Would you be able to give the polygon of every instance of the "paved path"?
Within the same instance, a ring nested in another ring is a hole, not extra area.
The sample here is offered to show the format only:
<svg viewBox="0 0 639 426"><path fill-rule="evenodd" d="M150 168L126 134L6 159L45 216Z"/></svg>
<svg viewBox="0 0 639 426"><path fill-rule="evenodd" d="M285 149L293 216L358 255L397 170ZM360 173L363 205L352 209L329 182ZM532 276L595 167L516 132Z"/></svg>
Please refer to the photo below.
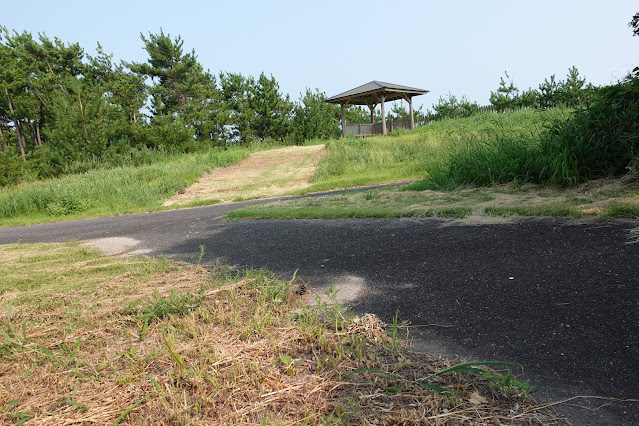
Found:
<svg viewBox="0 0 639 426"><path fill-rule="evenodd" d="M389 322L394 313L418 326L411 329L417 349L470 359L517 361L525 366L525 376L538 386L537 398L552 400L579 395L592 395L639 399L639 243L633 243L639 222L619 221L578 224L552 219L523 220L512 224L464 226L438 220L392 220L256 221L225 223L220 218L238 205L220 205L191 209L24 227L0 229L0 243L78 240L127 237L128 249L189 261L198 258L200 244L205 246L205 264L223 260L231 264L269 268L286 276L295 271L315 290L337 282L356 292L348 305L357 312L372 312ZM594 412L566 407L560 409L575 424L639 424L639 403L612 404Z"/></svg>

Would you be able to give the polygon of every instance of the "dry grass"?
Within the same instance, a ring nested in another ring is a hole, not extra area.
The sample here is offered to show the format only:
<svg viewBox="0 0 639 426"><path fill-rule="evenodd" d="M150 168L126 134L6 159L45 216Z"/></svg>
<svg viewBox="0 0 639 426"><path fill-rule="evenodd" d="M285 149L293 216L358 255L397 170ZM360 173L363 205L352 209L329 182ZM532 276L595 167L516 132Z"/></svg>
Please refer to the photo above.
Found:
<svg viewBox="0 0 639 426"><path fill-rule="evenodd" d="M625 215L613 211L619 206L625 206L628 211L626 216L631 217L639 212L639 185L635 182L625 182L621 179L600 179L572 187L566 187L528 184L519 186L511 184L477 188L466 188L449 191L426 190L416 191L397 189L382 189L363 192L349 192L339 195L278 201L267 204L249 207L230 213L229 218L320 218L343 217L416 217L453 216L457 217L456 223L476 224L502 222L513 220L518 215L541 216L566 216L590 218Z"/></svg>
<svg viewBox="0 0 639 426"><path fill-rule="evenodd" d="M223 168L219 168L201 178L184 192L173 197L165 202L163 206L186 205L214 200L220 202L229 202L247 199L275 197L293 193L310 186L309 179L313 176L316 166L324 151L324 145L314 145L310 146L295 146L253 153L246 159L235 165Z"/></svg>
<svg viewBox="0 0 639 426"><path fill-rule="evenodd" d="M383 424L550 424L560 422L514 388L495 387L496 381L474 373L454 373L428 378L427 383L450 389L442 395L412 382L451 365L448 361L412 353L388 336L388 328L371 315L351 319L339 305L320 303L312 308L301 304L294 285L276 280L266 272L233 273L223 270L211 272L195 265L179 264L159 259L105 257L90 249L70 244L0 246L0 264L11 265L0 280L0 422L38 424ZM392 373L395 377L359 369L366 368Z"/></svg>

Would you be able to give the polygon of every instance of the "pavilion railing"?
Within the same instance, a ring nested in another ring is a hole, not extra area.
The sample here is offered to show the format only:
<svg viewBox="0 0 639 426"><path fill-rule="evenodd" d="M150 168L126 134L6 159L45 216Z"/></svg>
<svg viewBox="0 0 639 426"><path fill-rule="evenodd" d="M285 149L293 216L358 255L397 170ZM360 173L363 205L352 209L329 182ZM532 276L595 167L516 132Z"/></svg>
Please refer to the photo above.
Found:
<svg viewBox="0 0 639 426"><path fill-rule="evenodd" d="M382 123L369 124L363 123L357 124L345 124L345 136L365 136L369 135L382 134ZM386 123L388 133L401 128L406 129L410 129L410 119L399 119L395 120L388 120Z"/></svg>

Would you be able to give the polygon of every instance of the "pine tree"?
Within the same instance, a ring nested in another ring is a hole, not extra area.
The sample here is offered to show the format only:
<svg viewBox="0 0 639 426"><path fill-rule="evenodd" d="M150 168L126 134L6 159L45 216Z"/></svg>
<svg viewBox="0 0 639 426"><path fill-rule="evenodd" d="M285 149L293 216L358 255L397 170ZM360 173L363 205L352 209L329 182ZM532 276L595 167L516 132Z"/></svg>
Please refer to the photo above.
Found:
<svg viewBox="0 0 639 426"><path fill-rule="evenodd" d="M161 30L160 34L149 33L148 38L141 34L141 38L145 45L145 49L149 55L148 63L132 63L128 66L133 72L143 77L150 77L154 83L149 90L152 100L152 123L182 123L191 129L195 138L200 140L215 139L215 110L217 101L219 97L215 80L210 73L206 72L198 61L194 51L183 53L183 42L180 36L173 39ZM159 121L158 117L167 117Z"/></svg>
<svg viewBox="0 0 639 426"><path fill-rule="evenodd" d="M317 89L314 92L307 88L305 93L294 106L293 117L290 124L289 135L292 141L296 144L303 144L306 140L315 139L329 139L339 137L340 133L340 125L339 118L341 113L338 106L324 102L325 94Z"/></svg>
<svg viewBox="0 0 639 426"><path fill-rule="evenodd" d="M254 114L250 100L252 88L255 83L252 77L245 77L241 74L235 73L222 72L219 76L220 89L221 93L221 104L217 112L217 122L220 127L221 138L228 143L231 142L239 142L243 143L250 142L254 137L253 130L251 124Z"/></svg>
<svg viewBox="0 0 639 426"><path fill-rule="evenodd" d="M250 104L253 115L251 122L251 127L256 137L261 141L268 140L279 140L284 142L287 131L290 115L292 108L288 95L284 98L279 92L279 85L273 76L267 78L265 74L261 73L256 83L251 88L249 104Z"/></svg>
<svg viewBox="0 0 639 426"><path fill-rule="evenodd" d="M556 107L560 103L561 99L561 93L560 88L562 83L555 80L555 75L551 75L550 80L544 78L544 82L539 85L539 103L542 108L549 108Z"/></svg>
<svg viewBox="0 0 639 426"><path fill-rule="evenodd" d="M519 93L519 89L515 86L513 81L506 71L505 73L506 81L502 76L500 79L500 85L496 92L491 92L490 99L490 103L499 111L504 111L508 109L513 109L517 106Z"/></svg>
<svg viewBox="0 0 639 426"><path fill-rule="evenodd" d="M585 100L585 79L580 77L579 72L575 66L572 66L569 70L565 81L560 84L560 94L561 102L569 107L573 107L582 104Z"/></svg>

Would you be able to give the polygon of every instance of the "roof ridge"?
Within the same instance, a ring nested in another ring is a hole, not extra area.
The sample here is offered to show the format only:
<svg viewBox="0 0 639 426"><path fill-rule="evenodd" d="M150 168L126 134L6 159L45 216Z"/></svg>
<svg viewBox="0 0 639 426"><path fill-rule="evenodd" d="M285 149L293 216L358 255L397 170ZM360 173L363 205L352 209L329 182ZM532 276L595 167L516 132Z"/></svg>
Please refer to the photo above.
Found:
<svg viewBox="0 0 639 426"><path fill-rule="evenodd" d="M404 98L403 93L408 93L412 96L428 93L428 90L421 89L390 83L382 82L378 80L374 80L349 90L325 99L326 102L333 103L340 103L340 99L347 103L364 105L372 103L375 103L376 94L385 93L388 101ZM363 99L367 97L371 99Z"/></svg>

